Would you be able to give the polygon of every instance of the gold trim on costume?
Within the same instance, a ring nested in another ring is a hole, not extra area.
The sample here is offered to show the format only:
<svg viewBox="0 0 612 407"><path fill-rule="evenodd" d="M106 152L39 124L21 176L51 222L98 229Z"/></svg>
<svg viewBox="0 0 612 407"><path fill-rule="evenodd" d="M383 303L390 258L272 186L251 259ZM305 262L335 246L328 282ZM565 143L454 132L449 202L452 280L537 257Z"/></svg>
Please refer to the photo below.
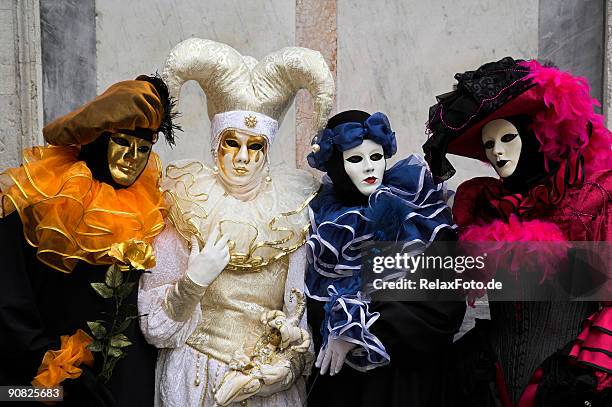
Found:
<svg viewBox="0 0 612 407"><path fill-rule="evenodd" d="M295 244L285 247L281 246L294 238L295 232L288 228L275 226L278 221L284 217L289 217L298 214L304 210L317 193L313 193L294 210L282 213L274 217L267 225L269 229L275 232L287 232L287 236L275 241L262 241L254 244L256 237L252 242L247 253L231 253L229 262L227 267L238 270L256 270L266 266L284 257L300 248L305 243L309 226L307 223L300 231L300 236ZM266 259L254 254L259 248L267 248L279 250L279 253ZM219 227L222 228L221 221Z"/></svg>
<svg viewBox="0 0 612 407"><path fill-rule="evenodd" d="M244 349L248 355L259 338L264 328L261 322L261 315L267 311L283 309L286 277L288 272L289 258L284 258L256 272L246 272L239 270L230 270L226 268L206 289L199 304L202 314L201 321L186 342L195 349L227 364L232 358L237 350ZM253 287L265 287L265 290L253 290Z"/></svg>
<svg viewBox="0 0 612 407"><path fill-rule="evenodd" d="M255 271L275 262L300 248L305 243L309 226L306 216L302 226L294 229L278 225L282 220L301 213L305 210L312 199L316 196L316 191L310 195L293 210L281 213L270 220L267 225L268 231L279 237L274 240L264 240L258 241L259 236L266 235L252 223L230 219L221 219L217 225L223 235L224 224L243 225L246 231L251 231L252 236L246 252L240 252L230 244L230 261L226 268L234 270ZM195 194L191 193L196 183L196 174L209 170L204 164L194 161L183 166L169 165L166 170L166 177L175 183L174 191L165 190L164 195L169 206L168 219L183 239L190 245L191 237L196 236L201 246L206 242L199 227L202 221L209 218L209 214L204 205L209 199L209 194L203 192ZM276 254L261 255L262 249L269 249Z"/></svg>
<svg viewBox="0 0 612 407"><path fill-rule="evenodd" d="M195 219L198 218L195 214L187 214L182 208L178 198L175 193L168 191L164 191L163 195L168 203L168 213L167 218L182 238L189 243L189 248L191 248L191 237L195 235L198 240L201 248L205 243L198 229L198 225L196 224Z"/></svg>
<svg viewBox="0 0 612 407"><path fill-rule="evenodd" d="M92 264L112 264L106 253L114 243L134 239L150 242L164 227L163 215L166 210L159 186L161 166L155 152L138 180L130 187L116 190L110 186L93 179L91 172L84 162L78 160L79 147L36 147L24 150L23 166L9 169L0 174L0 218L17 211L23 224L24 237L28 244L37 248L37 259L52 268L69 274L80 260Z"/></svg>

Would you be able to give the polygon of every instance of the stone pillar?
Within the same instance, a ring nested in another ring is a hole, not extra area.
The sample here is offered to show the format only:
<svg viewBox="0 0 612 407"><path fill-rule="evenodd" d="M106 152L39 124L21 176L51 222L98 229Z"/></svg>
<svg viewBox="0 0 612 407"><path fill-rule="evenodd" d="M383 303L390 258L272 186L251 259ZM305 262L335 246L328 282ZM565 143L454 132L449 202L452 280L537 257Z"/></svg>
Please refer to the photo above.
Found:
<svg viewBox="0 0 612 407"><path fill-rule="evenodd" d="M321 52L331 70L335 82L336 78L337 36L337 7L336 0L322 0L315 2L304 0L296 0L296 28L295 41L296 45L317 50ZM300 91L296 99L296 167L304 169L310 169L305 158L310 151L311 140L314 136L312 127L313 109L311 96L306 91ZM335 112L335 102L333 110Z"/></svg>
<svg viewBox="0 0 612 407"><path fill-rule="evenodd" d="M42 100L41 96L42 82L39 13L39 0L0 0L0 79L0 138L0 170L19 165L21 161L21 149L42 143Z"/></svg>
<svg viewBox="0 0 612 407"><path fill-rule="evenodd" d="M603 61L605 53L604 34L606 30L605 11L608 1L604 2L600 0L539 0L539 47L538 58L542 61L551 61L562 70L566 70L575 75L586 77L591 88L591 96L602 102L604 86L603 81L604 75L603 70L604 66Z"/></svg>

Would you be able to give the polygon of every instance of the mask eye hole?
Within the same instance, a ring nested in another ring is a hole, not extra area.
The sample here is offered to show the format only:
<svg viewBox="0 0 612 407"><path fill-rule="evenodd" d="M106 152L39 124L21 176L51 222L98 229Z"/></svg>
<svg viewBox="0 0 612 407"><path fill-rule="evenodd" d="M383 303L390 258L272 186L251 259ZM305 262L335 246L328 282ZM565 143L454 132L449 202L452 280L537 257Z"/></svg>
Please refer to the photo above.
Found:
<svg viewBox="0 0 612 407"><path fill-rule="evenodd" d="M371 155L370 158L373 161L378 161L382 159L383 157L384 156L380 153L375 153Z"/></svg>
<svg viewBox="0 0 612 407"><path fill-rule="evenodd" d="M130 145L129 141L123 138L119 137L111 137L111 140L115 143L121 146L125 147L129 147Z"/></svg>
<svg viewBox="0 0 612 407"><path fill-rule="evenodd" d="M150 147L148 146L141 146L137 148L140 153L148 153L150 151Z"/></svg>
<svg viewBox="0 0 612 407"><path fill-rule="evenodd" d="M351 163L358 163L362 161L363 159L362 157L357 155L354 155L347 158L346 157L346 161L350 162Z"/></svg>
<svg viewBox="0 0 612 407"><path fill-rule="evenodd" d="M263 144L259 143L253 143L248 146L248 149L258 151L263 149Z"/></svg>
<svg viewBox="0 0 612 407"><path fill-rule="evenodd" d="M509 142L515 139L518 135L519 134L504 134L506 135L502 136L501 141L505 143Z"/></svg>
<svg viewBox="0 0 612 407"><path fill-rule="evenodd" d="M489 140L484 143L484 148L487 149L491 149L493 148L495 144L493 140Z"/></svg>
<svg viewBox="0 0 612 407"><path fill-rule="evenodd" d="M228 139L226 140L225 141L226 145L233 148L239 148L240 146L238 142L236 140L232 139Z"/></svg>

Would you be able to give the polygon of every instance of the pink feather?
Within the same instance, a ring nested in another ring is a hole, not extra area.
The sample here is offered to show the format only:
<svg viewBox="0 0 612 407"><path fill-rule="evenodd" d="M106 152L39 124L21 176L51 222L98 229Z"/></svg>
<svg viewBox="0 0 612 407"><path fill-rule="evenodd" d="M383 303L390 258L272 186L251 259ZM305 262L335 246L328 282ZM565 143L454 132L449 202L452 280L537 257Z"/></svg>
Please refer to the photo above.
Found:
<svg viewBox="0 0 612 407"><path fill-rule="evenodd" d="M585 170L588 175L598 170L612 168L612 134L603 124L603 117L594 111L594 106L600 106L598 101L590 97L590 89L586 79L581 77L577 77L553 67L546 67L534 60L520 63L531 71L528 77L536 85L527 92L534 92L535 96L543 100L547 108L534 115L533 129L541 145L541 149L547 160L560 161L572 154L581 151L585 159ZM592 126L592 133L589 138L589 121Z"/></svg>
<svg viewBox="0 0 612 407"><path fill-rule="evenodd" d="M477 256L487 252L486 266L475 275L469 277L479 281L488 281L493 278L498 270L506 270L517 277L520 269L532 271L541 271L540 284L556 273L563 270L567 254L567 250L570 246L561 230L553 223L536 220L522 222L516 215L511 215L508 223L498 220L486 225L475 225L467 227L460 236L459 241L468 243L461 246L471 255ZM483 296L483 292L467 293L471 300ZM511 244L511 242L525 242L520 244ZM473 244L476 242L483 242L483 244Z"/></svg>

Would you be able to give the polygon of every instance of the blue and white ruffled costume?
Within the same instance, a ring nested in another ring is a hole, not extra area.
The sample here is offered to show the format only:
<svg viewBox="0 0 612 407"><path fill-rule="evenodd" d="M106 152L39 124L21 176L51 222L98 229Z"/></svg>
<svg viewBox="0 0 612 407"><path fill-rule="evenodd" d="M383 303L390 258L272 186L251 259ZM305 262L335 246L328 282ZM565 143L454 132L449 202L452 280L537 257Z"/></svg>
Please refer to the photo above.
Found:
<svg viewBox="0 0 612 407"><path fill-rule="evenodd" d="M362 290L361 278L362 256L362 245L369 241L397 242L401 251L414 255L422 253L434 240L439 231L446 228L455 229L447 203L447 192L443 184L435 184L426 164L420 157L412 155L386 170L381 186L369 196L368 204L364 206L345 206L337 195L329 178L325 176L323 188L310 205L311 230L307 243L309 264L306 277L307 293L310 298L324 303L325 318L320 328L323 339L322 347L327 346L329 334L358 345L347 354L346 363L357 370L364 371L390 363L390 357L381 341L370 330L379 317L379 313L369 311L369 297Z"/></svg>

